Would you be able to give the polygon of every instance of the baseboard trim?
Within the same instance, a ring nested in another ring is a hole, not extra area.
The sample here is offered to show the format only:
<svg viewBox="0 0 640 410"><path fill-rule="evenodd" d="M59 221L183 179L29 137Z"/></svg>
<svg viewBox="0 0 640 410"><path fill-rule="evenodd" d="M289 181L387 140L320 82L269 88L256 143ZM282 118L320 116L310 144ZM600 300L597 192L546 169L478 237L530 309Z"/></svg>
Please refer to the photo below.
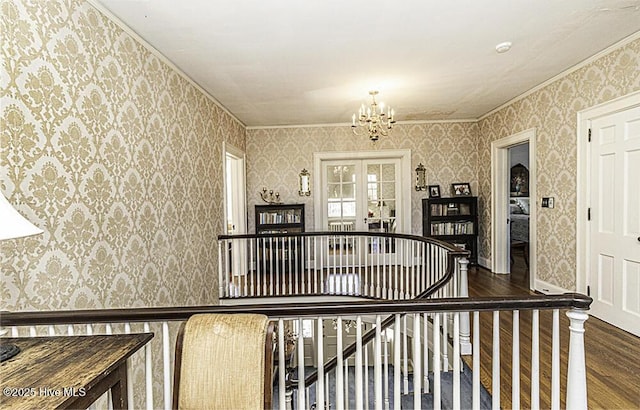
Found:
<svg viewBox="0 0 640 410"><path fill-rule="evenodd" d="M570 293L571 291L555 285L553 285L544 281L537 279L534 283L534 290L548 295L551 294L557 294Z"/></svg>
<svg viewBox="0 0 640 410"><path fill-rule="evenodd" d="M485 258L478 256L477 261L478 259L478 265L490 271L491 271L491 260L487 258Z"/></svg>

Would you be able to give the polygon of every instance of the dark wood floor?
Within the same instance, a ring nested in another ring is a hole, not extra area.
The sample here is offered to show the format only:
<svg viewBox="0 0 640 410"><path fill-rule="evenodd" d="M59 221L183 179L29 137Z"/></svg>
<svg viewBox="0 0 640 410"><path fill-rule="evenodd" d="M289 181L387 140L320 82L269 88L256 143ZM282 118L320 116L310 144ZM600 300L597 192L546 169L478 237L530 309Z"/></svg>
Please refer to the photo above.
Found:
<svg viewBox="0 0 640 410"><path fill-rule="evenodd" d="M640 339L594 317L590 317L585 324L585 343L587 374L588 400L589 408L618 409L640 409ZM471 268L469 274L469 296L491 296L524 294L531 293L528 289L528 270L521 255L514 255L514 262L511 275L496 275L482 268ZM501 408L511 408L512 313L502 312L500 318L501 372ZM541 408L550 408L551 342L551 312L540 312L541 396L540 401ZM563 311L560 315L561 365L561 406L565 409L566 376L569 334L569 321ZM481 339L483 343L481 350L481 357L491 357L492 347L492 317L490 313L481 313L480 318ZM520 312L520 348L524 356L529 357L531 342L531 313ZM521 408L530 408L529 395L530 363L524 362L521 365ZM484 360L481 369L481 379L484 386L491 391L491 360Z"/></svg>

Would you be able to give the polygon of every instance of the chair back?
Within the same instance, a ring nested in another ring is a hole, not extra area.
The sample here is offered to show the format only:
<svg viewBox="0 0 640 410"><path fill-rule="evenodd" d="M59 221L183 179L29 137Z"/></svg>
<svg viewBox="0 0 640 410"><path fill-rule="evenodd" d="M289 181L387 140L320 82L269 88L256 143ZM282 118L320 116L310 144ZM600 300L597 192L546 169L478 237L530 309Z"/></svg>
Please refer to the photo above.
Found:
<svg viewBox="0 0 640 410"><path fill-rule="evenodd" d="M273 327L266 316L254 314L197 314L181 325L176 345L176 352L173 403L173 407L179 409L248 409L271 408L272 392L272 365Z"/></svg>

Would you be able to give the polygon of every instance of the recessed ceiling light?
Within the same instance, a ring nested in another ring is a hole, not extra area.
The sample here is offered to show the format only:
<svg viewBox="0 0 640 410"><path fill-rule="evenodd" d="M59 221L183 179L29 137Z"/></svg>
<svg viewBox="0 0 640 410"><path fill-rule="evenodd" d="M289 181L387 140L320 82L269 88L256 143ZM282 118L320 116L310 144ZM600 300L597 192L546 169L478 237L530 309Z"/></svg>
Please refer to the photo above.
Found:
<svg viewBox="0 0 640 410"><path fill-rule="evenodd" d="M510 42L502 42L495 46L497 52L500 53L504 53L510 50L512 43Z"/></svg>

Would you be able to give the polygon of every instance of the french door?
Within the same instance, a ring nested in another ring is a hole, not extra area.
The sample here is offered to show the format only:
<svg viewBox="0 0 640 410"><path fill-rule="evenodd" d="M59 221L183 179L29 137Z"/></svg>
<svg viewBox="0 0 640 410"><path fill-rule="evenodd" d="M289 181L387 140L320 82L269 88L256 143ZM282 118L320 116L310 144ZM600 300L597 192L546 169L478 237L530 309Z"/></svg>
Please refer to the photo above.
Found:
<svg viewBox="0 0 640 410"><path fill-rule="evenodd" d="M399 176L400 159L395 158L387 159L371 159L323 161L322 167L325 184L325 194L322 199L323 205L323 228L330 231L357 231L396 232L402 216L398 211L399 191L396 187L400 185Z"/></svg>
<svg viewBox="0 0 640 410"><path fill-rule="evenodd" d="M380 152L367 153L363 152L341 154L333 153L327 154L328 158L316 158L316 173L319 177L318 186L316 190L319 200L315 208L315 225L317 230L336 232L364 231L375 232L410 232L410 185L405 182L410 180L410 151L404 151ZM334 263L352 266L368 263L374 258L391 258L395 254L395 241L372 237L358 242L347 237L338 236L322 246L330 261Z"/></svg>

